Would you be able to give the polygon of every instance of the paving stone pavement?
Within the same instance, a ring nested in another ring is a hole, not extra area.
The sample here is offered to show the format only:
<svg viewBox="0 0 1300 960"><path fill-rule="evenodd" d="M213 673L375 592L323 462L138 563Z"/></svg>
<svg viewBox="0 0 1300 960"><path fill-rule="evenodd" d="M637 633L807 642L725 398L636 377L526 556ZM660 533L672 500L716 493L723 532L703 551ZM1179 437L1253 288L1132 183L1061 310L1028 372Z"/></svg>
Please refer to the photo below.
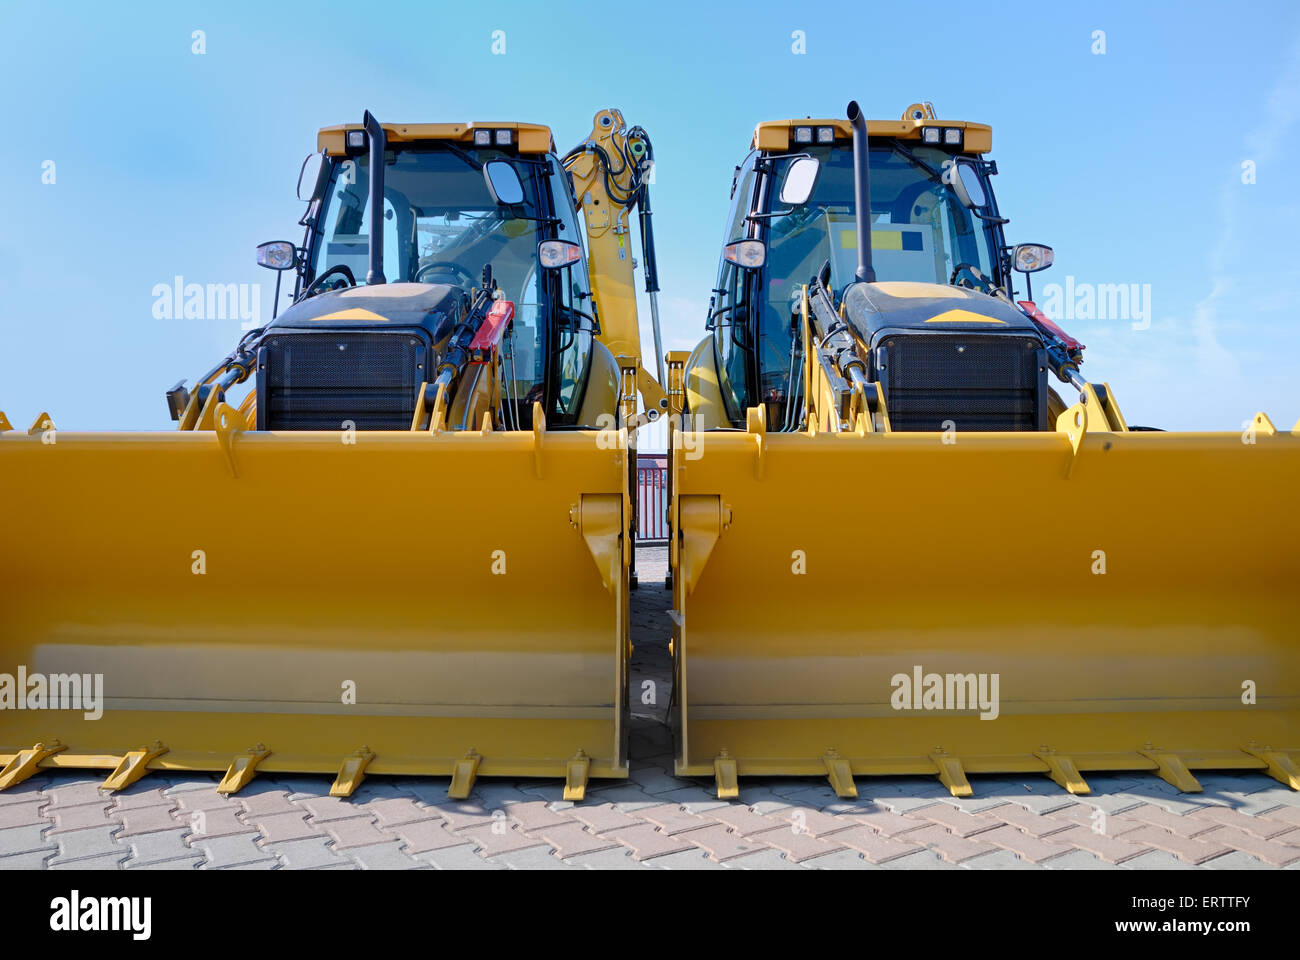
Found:
<svg viewBox="0 0 1300 960"><path fill-rule="evenodd" d="M998 869L1300 869L1300 795L1260 773L1199 774L1205 792L1186 796L1152 775L1088 775L1094 794L1073 798L1043 776L976 776L973 797L956 800L932 777L858 778L859 799L840 801L824 782L811 778L743 779L738 802L718 802L707 779L674 777L667 713L671 693L666 548L644 548L638 552L639 589L633 594L632 773L627 782L593 782L582 804L562 801L563 782L480 780L468 801L447 800L448 778L371 777L348 799L329 797L330 776L262 775L232 798L215 793L219 775L153 773L126 790L106 795L92 771L45 771L0 795L0 869L594 869L745 870Z"/></svg>

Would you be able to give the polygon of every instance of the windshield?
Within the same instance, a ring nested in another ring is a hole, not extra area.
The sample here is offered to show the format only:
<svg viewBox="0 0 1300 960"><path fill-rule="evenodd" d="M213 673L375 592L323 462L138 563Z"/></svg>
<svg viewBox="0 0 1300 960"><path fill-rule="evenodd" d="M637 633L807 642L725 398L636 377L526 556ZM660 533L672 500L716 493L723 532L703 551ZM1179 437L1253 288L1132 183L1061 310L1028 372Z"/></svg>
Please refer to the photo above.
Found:
<svg viewBox="0 0 1300 960"><path fill-rule="evenodd" d="M995 277L987 228L964 207L941 177L950 155L935 147L907 146L916 161L885 144L872 143L869 153L873 266L879 281L915 281L948 284L957 265L968 262L988 277ZM812 198L790 214L769 219L767 297L781 303L785 314L800 285L815 275L825 261L831 260L833 288L840 290L855 277L858 253L853 201L854 185L851 144L808 148L807 153L817 158L821 164ZM780 185L793 157L776 159L774 183ZM775 197L780 188L772 190L772 211L786 209Z"/></svg>
<svg viewBox="0 0 1300 960"><path fill-rule="evenodd" d="M535 257L540 235L539 211L539 190L544 188L545 167L491 148L476 149L433 142L408 144L386 151L384 214L384 271L387 282L447 283L469 289L480 285L484 265L489 263L505 298L515 303L515 318L506 346L506 392L530 410L544 377L546 328L543 315L543 278ZM368 267L370 222L368 153L335 161L318 221L320 231L311 256L314 277L335 266L346 265L359 285L364 285ZM512 163L524 188L524 203L509 207L497 205L487 187L481 165L495 159Z"/></svg>

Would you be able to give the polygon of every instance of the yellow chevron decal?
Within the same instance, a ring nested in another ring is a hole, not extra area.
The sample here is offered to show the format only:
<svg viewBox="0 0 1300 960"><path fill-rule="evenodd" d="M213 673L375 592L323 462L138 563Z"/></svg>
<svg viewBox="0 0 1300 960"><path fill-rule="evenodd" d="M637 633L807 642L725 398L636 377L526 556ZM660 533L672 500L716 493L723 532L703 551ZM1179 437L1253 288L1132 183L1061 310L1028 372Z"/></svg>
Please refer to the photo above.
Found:
<svg viewBox="0 0 1300 960"><path fill-rule="evenodd" d="M925 321L927 323L977 323L1005 325L1006 321L981 315L967 310L959 309L952 309Z"/></svg>

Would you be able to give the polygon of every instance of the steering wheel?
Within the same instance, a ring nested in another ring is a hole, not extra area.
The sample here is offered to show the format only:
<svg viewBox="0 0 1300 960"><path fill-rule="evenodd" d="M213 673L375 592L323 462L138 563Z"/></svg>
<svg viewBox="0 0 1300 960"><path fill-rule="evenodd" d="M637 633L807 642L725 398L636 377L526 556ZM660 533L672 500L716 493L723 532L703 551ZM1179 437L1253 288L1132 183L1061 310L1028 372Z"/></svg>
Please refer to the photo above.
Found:
<svg viewBox="0 0 1300 960"><path fill-rule="evenodd" d="M454 285L469 288L474 286L476 282L475 278L469 271L453 261L440 261L431 263L419 268L415 278L415 282L422 283L433 283L438 281L428 278L436 276L440 273L449 274L454 278Z"/></svg>
<svg viewBox="0 0 1300 960"><path fill-rule="evenodd" d="M339 264L326 270L311 283L304 292L304 298L312 296L319 292L323 292L325 288L325 281L334 276L340 276L346 279L349 286L356 286L356 280L350 268L345 264ZM332 285L330 289L337 289L339 284Z"/></svg>
<svg viewBox="0 0 1300 960"><path fill-rule="evenodd" d="M949 285L960 286L970 289L977 289L989 294L993 288L992 284L976 266L966 262L962 262L957 265L950 278ZM962 282L958 282L958 277L962 277Z"/></svg>

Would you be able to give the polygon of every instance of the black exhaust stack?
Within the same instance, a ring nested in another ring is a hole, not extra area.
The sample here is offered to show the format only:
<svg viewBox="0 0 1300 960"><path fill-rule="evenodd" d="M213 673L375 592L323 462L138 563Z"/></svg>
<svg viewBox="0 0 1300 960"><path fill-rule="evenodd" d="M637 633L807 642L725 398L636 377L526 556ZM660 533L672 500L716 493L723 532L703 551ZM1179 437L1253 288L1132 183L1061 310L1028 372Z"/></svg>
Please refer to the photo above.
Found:
<svg viewBox="0 0 1300 960"><path fill-rule="evenodd" d="M857 280L874 284L876 277L872 264L869 196L870 198L868 158L868 133L865 119L856 101L851 101L847 108L847 118L851 126L853 135L855 213L858 257Z"/></svg>
<svg viewBox="0 0 1300 960"><path fill-rule="evenodd" d="M368 110L364 114L363 123L369 141L369 196L370 212L369 265L366 281L367 285L386 284L383 267L384 179L385 170L384 161L386 138L383 128Z"/></svg>

